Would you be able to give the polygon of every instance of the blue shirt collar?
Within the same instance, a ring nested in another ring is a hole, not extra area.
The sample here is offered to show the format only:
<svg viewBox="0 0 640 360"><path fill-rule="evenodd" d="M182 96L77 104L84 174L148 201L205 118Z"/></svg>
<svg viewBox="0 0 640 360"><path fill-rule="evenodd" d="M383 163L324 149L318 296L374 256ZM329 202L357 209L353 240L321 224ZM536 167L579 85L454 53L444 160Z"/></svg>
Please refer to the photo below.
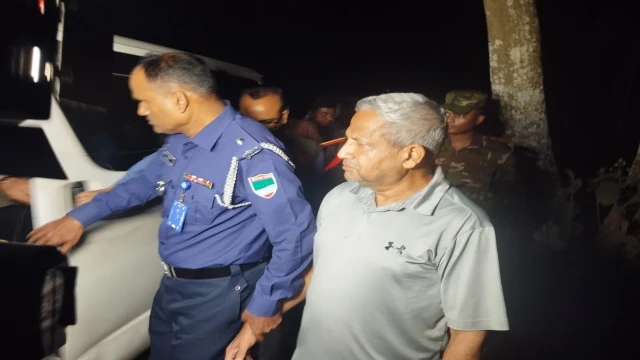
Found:
<svg viewBox="0 0 640 360"><path fill-rule="evenodd" d="M225 130L238 114L235 109L231 106L229 101L225 100L224 102L226 106L218 116L193 137L188 140L209 151L211 150Z"/></svg>

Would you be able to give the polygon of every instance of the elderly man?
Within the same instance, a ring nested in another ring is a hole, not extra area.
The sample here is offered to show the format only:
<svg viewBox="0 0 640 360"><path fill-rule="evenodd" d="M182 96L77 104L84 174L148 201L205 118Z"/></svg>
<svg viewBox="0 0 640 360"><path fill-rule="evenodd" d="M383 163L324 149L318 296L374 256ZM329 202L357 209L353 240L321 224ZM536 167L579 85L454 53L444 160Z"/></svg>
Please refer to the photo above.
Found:
<svg viewBox="0 0 640 360"><path fill-rule="evenodd" d="M356 112L346 133L348 140L339 153L348 182L336 187L323 201L318 218L314 247L313 272L307 273L306 305L294 359L368 360L373 359L413 360L418 359L477 360L487 330L509 330L504 303L493 227L484 212L446 181L441 170L432 165L446 134L444 118L436 104L419 94L393 93L365 98L357 103ZM254 340L250 329L243 329L227 350L227 359L239 359ZM283 305L285 310L305 296L304 291Z"/></svg>

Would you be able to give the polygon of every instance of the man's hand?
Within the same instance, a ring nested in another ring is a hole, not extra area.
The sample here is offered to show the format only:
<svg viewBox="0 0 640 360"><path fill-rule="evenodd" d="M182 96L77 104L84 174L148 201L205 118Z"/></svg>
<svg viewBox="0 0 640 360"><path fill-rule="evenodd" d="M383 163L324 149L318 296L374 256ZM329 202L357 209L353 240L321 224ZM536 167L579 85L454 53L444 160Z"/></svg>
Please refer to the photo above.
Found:
<svg viewBox="0 0 640 360"><path fill-rule="evenodd" d="M245 323L239 333L229 345L226 350L225 360L252 360L249 350L255 345L258 339L253 333L248 323Z"/></svg>
<svg viewBox="0 0 640 360"><path fill-rule="evenodd" d="M103 189L96 190L90 191L85 191L80 193L76 195L75 200L75 204L76 206L80 206L85 204L91 201L97 194L109 191L112 188L105 188Z"/></svg>
<svg viewBox="0 0 640 360"><path fill-rule="evenodd" d="M48 223L36 229L26 236L29 244L47 245L59 247L61 252L64 254L68 252L72 247L76 245L82 235L84 228L80 222L69 216L65 216L57 220Z"/></svg>
<svg viewBox="0 0 640 360"><path fill-rule="evenodd" d="M15 178L11 177L0 183L0 193L3 193L12 200L21 203L26 204L30 204L29 180L24 178Z"/></svg>
<svg viewBox="0 0 640 360"><path fill-rule="evenodd" d="M258 341L262 341L265 334L272 330L278 326L282 320L281 313L271 317L259 317L252 314L245 310L242 316L242 320L250 326L250 329L255 336L257 337Z"/></svg>

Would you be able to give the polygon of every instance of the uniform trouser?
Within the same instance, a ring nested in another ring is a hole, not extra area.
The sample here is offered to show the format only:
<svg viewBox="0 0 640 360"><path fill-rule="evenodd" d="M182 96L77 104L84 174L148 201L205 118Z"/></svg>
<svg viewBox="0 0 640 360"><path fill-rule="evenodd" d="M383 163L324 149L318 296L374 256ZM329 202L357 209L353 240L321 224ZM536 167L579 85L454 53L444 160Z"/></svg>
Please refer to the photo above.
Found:
<svg viewBox="0 0 640 360"><path fill-rule="evenodd" d="M214 360L223 359L226 348L242 327L241 315L255 289L255 284L262 275L266 266L265 262L243 273L238 265L231 265L232 274L230 277L199 280L164 277L154 298L150 318L149 330L151 339L151 360Z"/></svg>

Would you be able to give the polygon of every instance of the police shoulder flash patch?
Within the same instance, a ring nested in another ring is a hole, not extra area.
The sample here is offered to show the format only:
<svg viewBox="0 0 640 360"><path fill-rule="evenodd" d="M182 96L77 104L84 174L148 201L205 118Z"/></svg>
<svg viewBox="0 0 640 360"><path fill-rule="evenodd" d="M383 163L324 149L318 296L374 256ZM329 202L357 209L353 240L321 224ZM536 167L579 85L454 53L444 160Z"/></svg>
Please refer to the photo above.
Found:
<svg viewBox="0 0 640 360"><path fill-rule="evenodd" d="M277 190L278 186L276 179L273 173L269 173L267 174L261 174L248 178L249 183L253 192L257 195L264 198L268 199L274 196Z"/></svg>

